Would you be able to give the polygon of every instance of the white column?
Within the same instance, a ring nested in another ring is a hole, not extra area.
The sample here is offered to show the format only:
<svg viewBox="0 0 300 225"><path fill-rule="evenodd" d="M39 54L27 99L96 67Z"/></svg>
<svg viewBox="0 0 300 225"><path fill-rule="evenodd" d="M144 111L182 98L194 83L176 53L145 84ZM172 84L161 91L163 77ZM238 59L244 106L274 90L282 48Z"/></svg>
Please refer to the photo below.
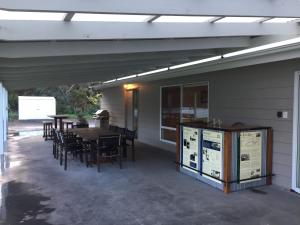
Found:
<svg viewBox="0 0 300 225"><path fill-rule="evenodd" d="M8 93L6 89L4 87L3 90L3 113L4 129L4 142L7 141L8 129Z"/></svg>
<svg viewBox="0 0 300 225"><path fill-rule="evenodd" d="M4 96L3 98L4 90L2 83L0 83L0 110L1 108L0 113L0 155L3 154L4 150L4 118L3 114L4 110L3 111L4 106L3 101L4 103Z"/></svg>

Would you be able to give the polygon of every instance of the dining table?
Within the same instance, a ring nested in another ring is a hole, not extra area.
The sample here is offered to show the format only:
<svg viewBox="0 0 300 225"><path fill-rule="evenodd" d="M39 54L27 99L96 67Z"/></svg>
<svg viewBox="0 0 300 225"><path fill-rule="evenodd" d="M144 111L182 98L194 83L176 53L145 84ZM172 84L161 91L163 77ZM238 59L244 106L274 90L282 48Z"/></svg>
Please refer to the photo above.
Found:
<svg viewBox="0 0 300 225"><path fill-rule="evenodd" d="M81 138L85 141L97 141L99 137L101 137L119 135L119 133L106 129L100 128L73 128L68 130L68 132L70 132Z"/></svg>
<svg viewBox="0 0 300 225"><path fill-rule="evenodd" d="M95 153L96 155L95 150L97 147L95 146L99 137L106 137L110 136L121 135L117 132L111 131L107 129L101 128L72 128L67 131L75 135L80 138L85 142L90 144L92 152L91 154L94 159L94 164L96 159ZM127 152L126 147L125 149L123 145L121 146L123 149L123 157L125 157L127 156Z"/></svg>
<svg viewBox="0 0 300 225"><path fill-rule="evenodd" d="M67 115L49 115L47 116L54 119L54 128L57 129L58 125L58 121L59 123L59 130L62 131L63 131L63 119L66 119L70 117Z"/></svg>

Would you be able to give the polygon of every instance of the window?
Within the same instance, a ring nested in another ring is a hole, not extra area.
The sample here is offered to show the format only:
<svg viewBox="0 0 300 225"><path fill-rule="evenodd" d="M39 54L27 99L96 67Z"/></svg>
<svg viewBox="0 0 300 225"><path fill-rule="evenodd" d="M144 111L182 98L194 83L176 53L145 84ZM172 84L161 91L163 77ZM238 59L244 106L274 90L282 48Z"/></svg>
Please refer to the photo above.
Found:
<svg viewBox="0 0 300 225"><path fill-rule="evenodd" d="M176 141L176 126L180 121L180 110L181 102L180 104L181 95L180 97L181 90L180 86L173 86L171 87L165 87L161 89L161 139L174 142Z"/></svg>
<svg viewBox="0 0 300 225"><path fill-rule="evenodd" d="M55 13L37 12L31 12L13 11L8 11L0 10L0 20L36 20L55 21L63 21L63 20L66 15L66 13Z"/></svg>
<svg viewBox="0 0 300 225"><path fill-rule="evenodd" d="M181 85L165 87L161 87L161 132L161 140L164 141L174 143L176 142L176 125L181 122L201 121L199 120L207 121L208 117L208 83L192 85Z"/></svg>
<svg viewBox="0 0 300 225"><path fill-rule="evenodd" d="M197 23L208 22L214 18L215 17L201 16L161 16L155 20L153 21L156 22L166 22L173 23L171 22L184 23Z"/></svg>
<svg viewBox="0 0 300 225"><path fill-rule="evenodd" d="M206 85L202 86L183 86L182 93L182 101L181 118L181 122L188 122L196 120L202 120L206 121L208 117L208 87L209 86Z"/></svg>
<svg viewBox="0 0 300 225"><path fill-rule="evenodd" d="M257 22L261 20L262 19L264 18L258 17L225 17L221 19L215 22L218 23L248 23Z"/></svg>
<svg viewBox="0 0 300 225"><path fill-rule="evenodd" d="M263 23L286 23L295 21L300 18L274 18L269 20L268 20Z"/></svg>
<svg viewBox="0 0 300 225"><path fill-rule="evenodd" d="M92 21L111 22L144 22L150 18L150 16L148 15L131 15L111 14L101 14L83 13L76 13L72 19L72 21Z"/></svg>

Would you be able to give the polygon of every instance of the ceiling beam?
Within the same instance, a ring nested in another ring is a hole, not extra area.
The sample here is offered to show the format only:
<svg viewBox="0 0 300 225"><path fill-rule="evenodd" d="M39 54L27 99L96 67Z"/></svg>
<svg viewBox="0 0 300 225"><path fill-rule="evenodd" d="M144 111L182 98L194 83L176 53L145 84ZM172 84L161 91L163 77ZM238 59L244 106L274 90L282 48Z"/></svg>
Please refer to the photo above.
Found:
<svg viewBox="0 0 300 225"><path fill-rule="evenodd" d="M300 29L298 23L274 24L246 23L193 23L189 24L175 23L136 23L114 22L78 22L66 23L50 21L0 21L0 40L5 41L35 41L58 40L112 40L129 39L133 40L138 39L159 39L182 38L196 38L219 37L246 36L279 35L286 35L299 34Z"/></svg>
<svg viewBox="0 0 300 225"><path fill-rule="evenodd" d="M147 22L150 23L154 22L154 21L160 17L160 15L155 15L151 17L150 18Z"/></svg>
<svg viewBox="0 0 300 225"><path fill-rule="evenodd" d="M177 59L188 58L191 60L207 56L215 55L220 50L216 49L217 50L204 50L182 51L159 52L141 53L135 53L104 55L87 55L73 56L51 57L45 57L23 58L0 58L0 69L10 67L15 68L20 67L43 66L48 66L63 65L70 64L68 65L79 64L99 63L116 62L123 62L124 58L129 61L150 60L158 59L159 60L167 60L165 59L173 60ZM230 52L230 49L221 49L225 52Z"/></svg>
<svg viewBox="0 0 300 225"><path fill-rule="evenodd" d="M73 12L69 13L67 13L64 19L65 22L70 22L74 16L76 14Z"/></svg>
<svg viewBox="0 0 300 225"><path fill-rule="evenodd" d="M0 8L8 10L35 11L48 11L71 12L89 12L100 13L123 14L137 14L160 15L196 15L227 16L237 16L282 17L298 17L299 15L300 1L296 0L229 0L174 0L154 0L150 1L146 0L92 0L87 1L77 0L46 0L42 1L38 0L28 0L24 1L16 0L0 0Z"/></svg>
<svg viewBox="0 0 300 225"><path fill-rule="evenodd" d="M137 53L156 52L176 51L217 49L222 48L244 48L249 46L250 39L247 37L222 37L220 38L200 38L187 40L185 39L175 39L153 40L133 40L111 41L89 41L81 42L77 41L71 42L12 42L0 43L0 57L7 58L49 57L56 56L92 55L119 54Z"/></svg>

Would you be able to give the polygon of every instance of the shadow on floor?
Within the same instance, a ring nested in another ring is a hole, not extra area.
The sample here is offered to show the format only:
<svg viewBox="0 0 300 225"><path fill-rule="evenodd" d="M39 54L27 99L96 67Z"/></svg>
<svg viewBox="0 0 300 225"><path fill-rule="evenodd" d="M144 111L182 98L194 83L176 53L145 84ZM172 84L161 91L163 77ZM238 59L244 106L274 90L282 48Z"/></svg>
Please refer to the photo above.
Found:
<svg viewBox="0 0 300 225"><path fill-rule="evenodd" d="M12 181L2 185L1 190L1 204L0 225L15 225L19 224L28 225L50 225L50 223L46 222L47 215L55 210L52 208L48 208L46 203L51 199L49 198L32 192L33 185L19 182Z"/></svg>

